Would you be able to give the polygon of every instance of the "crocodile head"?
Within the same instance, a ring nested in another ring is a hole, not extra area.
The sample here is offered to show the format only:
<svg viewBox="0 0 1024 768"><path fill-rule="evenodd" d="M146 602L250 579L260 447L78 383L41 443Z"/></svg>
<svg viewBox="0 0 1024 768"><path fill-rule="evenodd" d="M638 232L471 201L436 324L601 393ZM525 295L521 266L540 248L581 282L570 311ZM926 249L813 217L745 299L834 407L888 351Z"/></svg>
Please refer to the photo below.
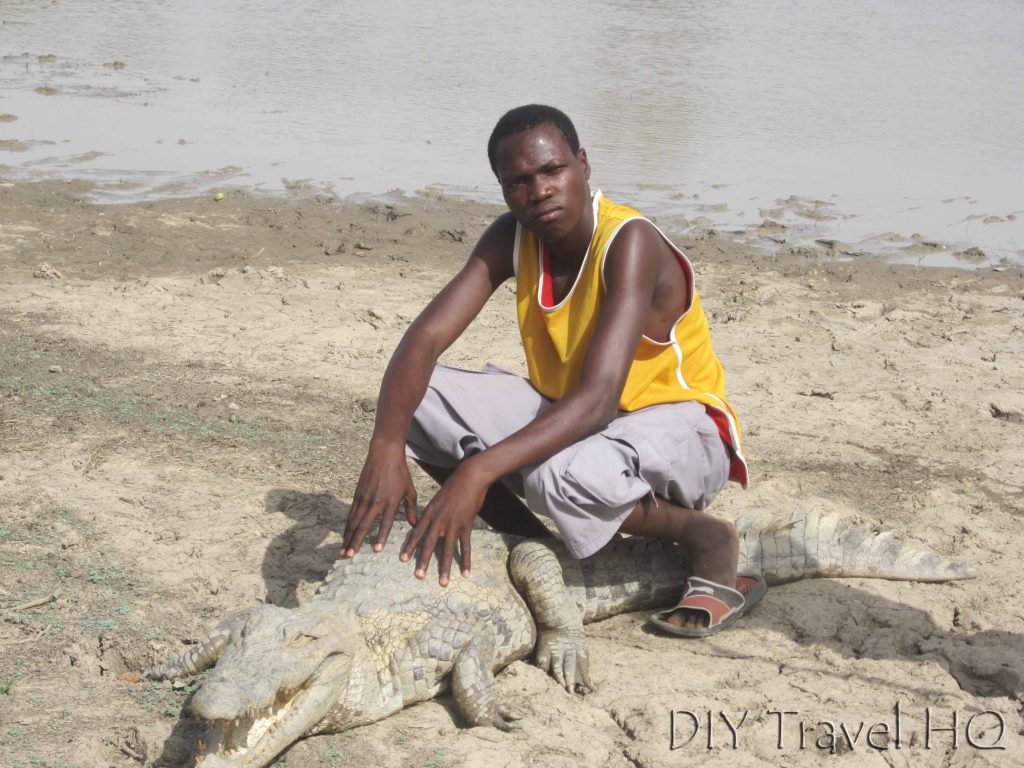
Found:
<svg viewBox="0 0 1024 768"><path fill-rule="evenodd" d="M354 617L334 606L328 611L311 604L294 610L265 605L257 607L233 630L215 665L191 701L192 712L209 723L206 738L200 742L196 765L202 768L260 768L318 724L343 696L347 688L352 661L351 651L358 631Z"/></svg>

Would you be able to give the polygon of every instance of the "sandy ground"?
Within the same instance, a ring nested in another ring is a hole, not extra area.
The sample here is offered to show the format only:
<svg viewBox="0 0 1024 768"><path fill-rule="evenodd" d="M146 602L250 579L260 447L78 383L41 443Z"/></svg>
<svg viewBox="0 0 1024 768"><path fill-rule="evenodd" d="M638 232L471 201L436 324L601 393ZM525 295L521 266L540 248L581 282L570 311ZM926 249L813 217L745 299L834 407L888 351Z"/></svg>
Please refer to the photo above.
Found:
<svg viewBox="0 0 1024 768"><path fill-rule="evenodd" d="M406 324L456 269L496 209L429 196L360 203L298 188L286 200L245 196L112 206L92 206L78 183L2 184L0 200L0 766L187 766L197 727L186 706L195 682L128 682L122 675L184 650L228 611L264 600L289 606L309 596L333 561L372 422L379 377ZM807 581L775 588L742 624L712 640L687 642L650 633L639 614L623 615L588 627L597 692L574 698L524 662L500 674L497 688L524 725L518 733L461 728L447 698L420 705L371 727L299 741L278 763L290 766L815 766L829 754L826 721L833 722L844 765L1019 765L1024 759L1024 614L1020 581L1024 535L1024 275L1019 267L967 271L896 267L868 258L837 262L829 249L783 248L773 255L704 230L676 238L692 257L734 401L745 424L753 480L749 491L730 486L715 504L720 514L787 514L795 506L836 510L871 521L973 564L977 579L942 586L854 579ZM511 291L502 289L445 362L522 369ZM868 729L887 722L891 739L883 751L866 746ZM693 725L684 710L695 713L703 727L687 744ZM737 749L722 715L739 723ZM901 742L893 742L899 705ZM957 718L957 741L945 730Z"/></svg>

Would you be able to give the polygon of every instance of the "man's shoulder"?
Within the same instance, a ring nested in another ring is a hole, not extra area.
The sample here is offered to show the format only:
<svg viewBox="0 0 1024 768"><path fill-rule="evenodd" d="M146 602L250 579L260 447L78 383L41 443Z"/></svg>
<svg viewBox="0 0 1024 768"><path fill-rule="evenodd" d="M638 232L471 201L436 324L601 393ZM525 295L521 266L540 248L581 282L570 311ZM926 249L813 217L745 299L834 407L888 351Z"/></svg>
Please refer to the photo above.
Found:
<svg viewBox="0 0 1024 768"><path fill-rule="evenodd" d="M609 235L614 234L609 250L622 250L625 246L638 244L646 248L650 248L667 253L682 252L653 221L637 210L629 206L613 202L602 196L599 208L599 216Z"/></svg>
<svg viewBox="0 0 1024 768"><path fill-rule="evenodd" d="M514 274L514 255L517 227L517 221L511 213L503 213L496 217L490 224L475 245L470 256L470 260L481 260L491 265L492 277L499 281L506 279Z"/></svg>
<svg viewBox="0 0 1024 768"><path fill-rule="evenodd" d="M511 245L515 238L518 223L511 212L504 212L496 217L490 224L480 239L481 242L488 241L498 244L505 242Z"/></svg>
<svg viewBox="0 0 1024 768"><path fill-rule="evenodd" d="M598 207L598 215L599 219L615 224L619 224L636 219L646 220L646 218L642 213L628 205L614 202L605 197L599 190L596 194L600 195Z"/></svg>
<svg viewBox="0 0 1024 768"><path fill-rule="evenodd" d="M499 215L491 222L478 241L477 248L493 249L497 248L502 249L507 245L510 249L514 242L518 223L514 216L509 211Z"/></svg>
<svg viewBox="0 0 1024 768"><path fill-rule="evenodd" d="M684 253L668 239L666 235L650 220L640 215L626 217L614 228L609 227L607 231L615 234L609 243L605 238L602 273L606 276L618 269L647 269L659 272L666 265L672 263L680 263L679 256L686 258Z"/></svg>
<svg viewBox="0 0 1024 768"><path fill-rule="evenodd" d="M638 214L615 219L615 228L609 228L608 235L615 235L607 247L608 256L637 247L658 251L670 249L665 237L661 232L649 219Z"/></svg>

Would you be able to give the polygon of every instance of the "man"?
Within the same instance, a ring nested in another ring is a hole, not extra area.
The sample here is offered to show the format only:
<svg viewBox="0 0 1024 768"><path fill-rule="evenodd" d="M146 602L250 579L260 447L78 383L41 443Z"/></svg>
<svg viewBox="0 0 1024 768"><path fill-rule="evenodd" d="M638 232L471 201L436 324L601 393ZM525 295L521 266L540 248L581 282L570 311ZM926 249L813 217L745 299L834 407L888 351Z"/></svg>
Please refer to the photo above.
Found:
<svg viewBox="0 0 1024 768"><path fill-rule="evenodd" d="M381 386L375 427L343 539L342 556L355 556L376 520L381 520L373 549L382 550L400 505L415 528L400 554L403 562L416 555L415 575L421 579L439 542L439 583L447 585L457 546L464 576L471 570L471 531L477 514L498 530L532 536L549 535L546 527L525 508L552 517L572 554L580 558L594 553L617 532L678 541L693 571L680 606L652 617L658 627L685 636L700 637L723 629L763 594L764 581L737 575L738 541L734 526L702 511L729 478L747 484L737 419L724 397L724 375L714 354L688 260L648 220L589 191L590 161L569 118L552 107L530 105L511 110L496 124L487 150L509 211L490 224L462 269L410 326L390 361ZM440 355L460 336L496 289L509 278L517 279L517 307L530 381L494 369L470 373L435 365ZM442 486L420 514L406 460L408 451Z"/></svg>

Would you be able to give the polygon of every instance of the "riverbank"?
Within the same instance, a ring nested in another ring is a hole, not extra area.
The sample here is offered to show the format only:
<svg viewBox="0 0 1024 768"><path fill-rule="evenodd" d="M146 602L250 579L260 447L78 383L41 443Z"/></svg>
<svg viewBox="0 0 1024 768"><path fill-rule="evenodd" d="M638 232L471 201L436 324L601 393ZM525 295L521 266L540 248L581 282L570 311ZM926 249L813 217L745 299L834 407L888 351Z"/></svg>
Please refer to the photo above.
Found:
<svg viewBox="0 0 1024 768"><path fill-rule="evenodd" d="M182 708L192 687L132 681L130 673L187 647L225 613L263 600L287 606L308 597L333 560L371 427L379 378L406 325L459 267L498 208L434 196L348 201L299 184L281 199L230 192L221 203L208 198L119 205L92 205L82 182L0 185L0 607L0 764L11 766L182 765L198 732ZM840 262L829 247L782 249L772 256L705 229L676 238L692 259L732 398L744 422L752 488L729 487L715 503L720 514L787 514L795 507L827 509L868 520L972 564L978 578L943 586L853 579L808 581L775 588L743 623L710 641L685 642L647 632L640 614L620 616L589 627L596 693L574 699L523 662L499 675L498 691L523 721L519 733L461 729L446 699L420 705L369 728L301 741L287 755L288 766L355 765L509 766L817 765L819 728L801 750L795 720L843 722L851 732L903 712L901 750L875 751L856 741L860 765L1011 765L1024 753L1020 704L1024 691L1024 614L1020 608L1024 502L1024 270L1011 265L967 271L894 265L865 255ZM495 364L523 371L511 292L503 288L444 361L464 368ZM993 744L1002 718L1004 751L983 751L936 731L924 750L926 709L937 728L991 709L973 725L976 744ZM715 746L708 750L706 732L681 747L692 728L677 721L677 750L670 750L670 712L713 713ZM719 711L735 721L748 712L736 752ZM774 710L793 710L782 750ZM418 476L424 500L433 486Z"/></svg>

